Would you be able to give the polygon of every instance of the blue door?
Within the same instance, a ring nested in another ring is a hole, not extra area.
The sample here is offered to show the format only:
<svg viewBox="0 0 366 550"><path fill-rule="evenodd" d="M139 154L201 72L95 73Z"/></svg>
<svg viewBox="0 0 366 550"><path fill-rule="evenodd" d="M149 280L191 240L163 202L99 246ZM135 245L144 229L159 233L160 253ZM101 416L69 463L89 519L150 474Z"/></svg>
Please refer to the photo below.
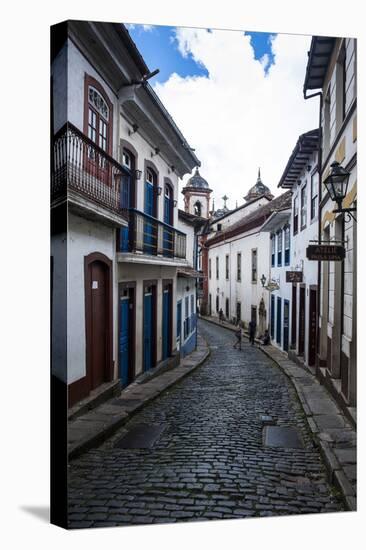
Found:
<svg viewBox="0 0 366 550"><path fill-rule="evenodd" d="M144 298L144 312L143 343L144 371L147 371L152 368L153 364L153 298L152 293L145 293Z"/></svg>
<svg viewBox="0 0 366 550"><path fill-rule="evenodd" d="M155 249L154 236L154 228L153 221L145 217L144 228L144 252L148 254L153 254ZM145 213L149 216L154 216L154 188L153 184L149 182L145 182Z"/></svg>
<svg viewBox="0 0 366 550"><path fill-rule="evenodd" d="M276 339L277 343L281 344L281 333L282 313L282 309L281 298L279 297L277 297L277 320L276 327L277 325L276 335Z"/></svg>
<svg viewBox="0 0 366 550"><path fill-rule="evenodd" d="M121 188L120 199L122 208L130 208L131 206L130 202L131 198L131 178L130 174L124 173L123 172L121 182ZM129 227L120 227L120 252L129 252Z"/></svg>
<svg viewBox="0 0 366 550"><path fill-rule="evenodd" d="M120 298L120 323L119 346L119 377L120 377L122 386L126 386L129 381L129 374L130 352L130 322L129 315L130 307L129 309L130 301L128 297Z"/></svg>
<svg viewBox="0 0 366 550"><path fill-rule="evenodd" d="M163 335L163 360L170 356L170 338L171 322L170 307L171 303L170 296L170 292L168 288L163 291Z"/></svg>
<svg viewBox="0 0 366 550"><path fill-rule="evenodd" d="M283 329L283 333L284 331L283 338L283 347L284 351L288 351L289 343L289 302L288 300L284 300L284 310Z"/></svg>
<svg viewBox="0 0 366 550"><path fill-rule="evenodd" d="M176 333L177 339L177 343L179 343L179 349L181 349L181 334L182 314L182 303L181 301L177 303L177 335Z"/></svg>
<svg viewBox="0 0 366 550"><path fill-rule="evenodd" d="M272 294L271 297L271 305L270 320L271 318L270 325L270 329L271 339L274 340L275 330L275 298Z"/></svg>
<svg viewBox="0 0 366 550"><path fill-rule="evenodd" d="M173 222L172 217L172 192L170 186L166 185L165 187L164 206L164 222L169 225L172 225ZM173 239L174 238L173 231L168 228L164 228L163 235L163 255L168 256L172 256L174 244Z"/></svg>

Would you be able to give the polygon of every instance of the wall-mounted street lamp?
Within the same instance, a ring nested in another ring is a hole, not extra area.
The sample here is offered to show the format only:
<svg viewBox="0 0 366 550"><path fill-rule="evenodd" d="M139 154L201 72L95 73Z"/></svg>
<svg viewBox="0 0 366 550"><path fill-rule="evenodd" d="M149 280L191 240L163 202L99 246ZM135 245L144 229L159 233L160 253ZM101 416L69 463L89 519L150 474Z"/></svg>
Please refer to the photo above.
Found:
<svg viewBox="0 0 366 550"><path fill-rule="evenodd" d="M157 195L160 196L162 192L162 188L163 187L159 186L157 188Z"/></svg>
<svg viewBox="0 0 366 550"><path fill-rule="evenodd" d="M133 123L135 124L132 124L132 131L130 128L128 131L129 136L130 136L135 133L137 132L138 128L139 128L137 124Z"/></svg>
<svg viewBox="0 0 366 550"><path fill-rule="evenodd" d="M263 273L260 280L263 288L264 288L265 284L266 284L266 280L267 280L264 274Z"/></svg>
<svg viewBox="0 0 366 550"><path fill-rule="evenodd" d="M177 200L173 200L173 206L176 207L177 205Z"/></svg>
<svg viewBox="0 0 366 550"><path fill-rule="evenodd" d="M142 171L137 169L135 171L135 176L136 180L140 180L142 175Z"/></svg>
<svg viewBox="0 0 366 550"><path fill-rule="evenodd" d="M160 150L159 148L155 147L154 150L154 152L151 152L151 158L152 158L157 155L159 154Z"/></svg>
<svg viewBox="0 0 366 550"><path fill-rule="evenodd" d="M337 203L337 209L333 210L333 213L342 213L347 214L351 217L357 222L356 218L355 218L351 212L357 211L355 207L351 208L342 208L342 203L347 194L348 182L349 182L350 172L346 171L336 160L331 165L331 169L329 174L325 180L324 179L324 184L330 196L331 200Z"/></svg>

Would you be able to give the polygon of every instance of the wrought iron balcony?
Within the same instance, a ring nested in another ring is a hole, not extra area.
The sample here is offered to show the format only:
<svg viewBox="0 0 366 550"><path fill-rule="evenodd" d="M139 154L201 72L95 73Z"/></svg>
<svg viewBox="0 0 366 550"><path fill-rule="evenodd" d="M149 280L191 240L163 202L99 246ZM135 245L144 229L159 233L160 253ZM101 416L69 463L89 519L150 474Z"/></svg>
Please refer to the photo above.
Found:
<svg viewBox="0 0 366 550"><path fill-rule="evenodd" d="M118 252L135 252L143 254L173 258L186 259L186 235L182 232L169 225L162 222L153 217L134 209L129 209L129 223L128 227L120 229L120 237L118 247Z"/></svg>
<svg viewBox="0 0 366 550"><path fill-rule="evenodd" d="M53 203L58 200L66 197L69 199L75 193L79 196L112 213L126 220L128 216L128 211L122 203L121 192L122 166L72 124L67 122L54 137L51 174L51 199Z"/></svg>

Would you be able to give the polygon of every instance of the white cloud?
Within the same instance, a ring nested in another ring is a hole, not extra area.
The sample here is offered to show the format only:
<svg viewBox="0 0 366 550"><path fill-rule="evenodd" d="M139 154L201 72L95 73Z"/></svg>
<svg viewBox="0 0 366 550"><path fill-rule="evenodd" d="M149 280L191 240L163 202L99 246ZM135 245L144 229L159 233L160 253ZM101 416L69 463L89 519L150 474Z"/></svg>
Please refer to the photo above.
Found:
<svg viewBox="0 0 366 550"><path fill-rule="evenodd" d="M154 26L152 25L143 24L142 27L145 32L151 32L154 28Z"/></svg>
<svg viewBox="0 0 366 550"><path fill-rule="evenodd" d="M278 35L271 41L276 63L270 67L266 76L264 70L268 59L255 60L249 37L241 32L179 28L175 31L179 50L184 57L191 54L197 63L202 63L209 73L208 77L192 76L183 78L174 72L166 82L154 84L156 91L170 112L202 163L201 174L209 183L214 192L216 208L222 205L221 197L226 193L229 197L228 207L234 207L236 199L240 205L248 189L255 183L259 165L261 169L262 180L277 196L281 191L276 187L299 135L318 126L318 102L316 98L305 101L302 94L310 36Z"/></svg>

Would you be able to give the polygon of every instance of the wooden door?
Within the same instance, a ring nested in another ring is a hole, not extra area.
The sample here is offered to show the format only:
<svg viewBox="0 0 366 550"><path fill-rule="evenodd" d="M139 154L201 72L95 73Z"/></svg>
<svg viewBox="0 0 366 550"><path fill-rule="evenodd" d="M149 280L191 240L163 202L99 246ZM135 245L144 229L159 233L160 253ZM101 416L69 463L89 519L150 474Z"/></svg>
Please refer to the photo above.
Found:
<svg viewBox="0 0 366 550"><path fill-rule="evenodd" d="M164 199L164 223L171 226L173 225L173 193L170 185L166 184L165 186ZM172 256L174 247L174 235L172 230L164 226L163 235L163 255L168 256Z"/></svg>
<svg viewBox="0 0 366 550"><path fill-rule="evenodd" d="M292 287L292 303L291 324L291 346L292 348L296 348L296 338L297 334L296 330L297 322L297 287L295 283Z"/></svg>
<svg viewBox="0 0 366 550"><path fill-rule="evenodd" d="M147 371L151 369L153 365L153 297L152 292L145 292L144 297L144 320L143 335L144 357L144 371Z"/></svg>
<svg viewBox="0 0 366 550"><path fill-rule="evenodd" d="M135 363L135 288L132 286L124 287L120 290L119 307L119 336L118 340L119 350L119 376L121 381L122 387L124 387L131 383L135 375L134 371Z"/></svg>
<svg viewBox="0 0 366 550"><path fill-rule="evenodd" d="M180 351L181 347L181 335L182 315L182 303L180 300L177 304L177 335L176 333L177 339L177 345Z"/></svg>
<svg viewBox="0 0 366 550"><path fill-rule="evenodd" d="M284 351L288 351L289 345L289 312L290 308L288 300L284 300L284 308L283 329L283 347Z"/></svg>
<svg viewBox="0 0 366 550"><path fill-rule="evenodd" d="M168 284L163 291L163 315L162 338L162 358L163 360L167 358L171 355L171 331L172 327L171 312L171 288Z"/></svg>
<svg viewBox="0 0 366 550"><path fill-rule="evenodd" d="M148 254L153 254L155 250L154 235L154 223L152 219L145 217L144 226L144 252ZM146 180L145 185L145 212L148 216L153 217L154 215L154 188L153 184Z"/></svg>
<svg viewBox="0 0 366 550"><path fill-rule="evenodd" d="M270 329L271 339L274 340L275 334L275 299L274 295L271 295L271 308L270 317L271 321L270 322Z"/></svg>
<svg viewBox="0 0 366 550"><path fill-rule="evenodd" d="M277 343L281 344L281 334L282 314L282 305L281 298L277 296L277 305L276 334L276 339Z"/></svg>
<svg viewBox="0 0 366 550"><path fill-rule="evenodd" d="M309 331L308 354L308 366L315 366L316 352L316 348L317 326L317 291L314 289L310 289L309 306Z"/></svg>
<svg viewBox="0 0 366 550"><path fill-rule="evenodd" d="M90 355L91 361L91 389L93 390L106 381L107 363L107 349L108 345L107 338L108 308L108 289L107 268L105 264L100 261L95 261L90 265L91 287L91 351Z"/></svg>
<svg viewBox="0 0 366 550"><path fill-rule="evenodd" d="M305 336L305 287L300 287L299 311L299 326L298 349L298 354L300 355L304 354Z"/></svg>

